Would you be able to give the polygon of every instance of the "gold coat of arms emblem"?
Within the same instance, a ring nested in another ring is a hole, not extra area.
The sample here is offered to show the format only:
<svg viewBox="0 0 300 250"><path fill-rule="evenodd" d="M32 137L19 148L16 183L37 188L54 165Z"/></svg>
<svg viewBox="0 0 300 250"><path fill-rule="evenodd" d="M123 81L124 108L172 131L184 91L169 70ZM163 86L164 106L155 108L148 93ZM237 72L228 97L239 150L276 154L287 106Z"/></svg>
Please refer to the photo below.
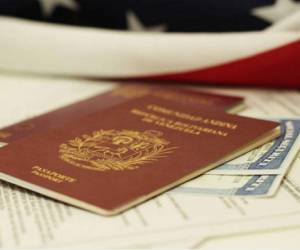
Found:
<svg viewBox="0 0 300 250"><path fill-rule="evenodd" d="M118 170L116 171L127 170L134 170L145 164L159 160L160 158L165 157L174 151L176 147L167 147L170 143L169 141L163 138L163 133L155 130L148 130L143 132L130 130L99 130L94 132L90 135L84 135L81 137L77 137L59 146L59 157L64 161L74 166L87 169L99 171Z"/></svg>

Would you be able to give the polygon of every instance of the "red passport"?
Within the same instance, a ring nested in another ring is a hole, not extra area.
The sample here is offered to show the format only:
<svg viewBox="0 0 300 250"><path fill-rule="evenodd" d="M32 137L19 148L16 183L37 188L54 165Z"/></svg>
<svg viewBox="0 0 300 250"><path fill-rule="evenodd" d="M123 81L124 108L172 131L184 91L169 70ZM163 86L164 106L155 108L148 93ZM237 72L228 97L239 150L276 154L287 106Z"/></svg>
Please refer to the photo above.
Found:
<svg viewBox="0 0 300 250"><path fill-rule="evenodd" d="M146 96L152 96L169 101L179 103L183 105L191 105L197 107L203 107L212 109L216 109L233 113L243 108L243 98L239 97L214 94L200 91L196 91L182 88L166 87L161 87L146 85L129 84L124 86L115 88L111 91L96 96L88 99L33 118L21 122L2 129L0 131L0 142L9 143L25 137L34 133L44 131L60 126L67 122L81 117L125 102L132 99L137 99Z"/></svg>
<svg viewBox="0 0 300 250"><path fill-rule="evenodd" d="M217 111L203 110L189 107L173 102L151 96L144 97L127 101L111 108L85 116L57 128L29 136L14 142L0 150L0 178L4 180L64 202L104 215L113 215L133 206L203 173L256 147L274 138L279 135L278 123L237 116Z"/></svg>

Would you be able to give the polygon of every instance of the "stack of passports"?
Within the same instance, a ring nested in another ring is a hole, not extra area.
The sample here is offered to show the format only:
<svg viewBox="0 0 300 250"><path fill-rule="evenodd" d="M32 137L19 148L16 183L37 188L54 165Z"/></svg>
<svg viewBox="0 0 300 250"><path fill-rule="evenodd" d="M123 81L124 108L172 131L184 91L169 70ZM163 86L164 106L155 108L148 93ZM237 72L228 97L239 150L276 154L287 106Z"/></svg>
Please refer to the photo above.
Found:
<svg viewBox="0 0 300 250"><path fill-rule="evenodd" d="M179 89L129 85L110 92L20 123L3 129L0 135L8 135L1 140L7 144L0 152L0 179L78 207L104 215L114 215L172 188L273 139L279 135L278 123L233 115L226 112L241 107L242 99L237 97L229 97Z"/></svg>
<svg viewBox="0 0 300 250"><path fill-rule="evenodd" d="M164 88L147 85L138 85L130 84L124 86L118 87L113 90L96 96L50 112L46 114L23 121L5 128L0 131L0 141L3 143L10 143L16 140L27 136L31 134L60 126L74 119L80 119L80 117L121 104L129 100L141 98L145 96L150 96L162 99L167 101L174 102L184 105L192 105L194 108L215 109L231 113L235 113L244 108L243 98L234 96L221 95L185 89L180 89L172 87Z"/></svg>

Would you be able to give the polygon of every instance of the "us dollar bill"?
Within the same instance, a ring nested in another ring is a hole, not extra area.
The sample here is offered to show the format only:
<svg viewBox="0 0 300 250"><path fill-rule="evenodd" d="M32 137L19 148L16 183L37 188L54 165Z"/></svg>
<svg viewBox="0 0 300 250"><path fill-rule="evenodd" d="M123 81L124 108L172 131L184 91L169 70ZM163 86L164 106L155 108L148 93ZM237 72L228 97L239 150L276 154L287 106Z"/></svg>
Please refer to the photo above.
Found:
<svg viewBox="0 0 300 250"><path fill-rule="evenodd" d="M280 175L285 174L291 164L295 158L300 148L300 120L292 119L282 119L280 122L281 136L271 142L249 152L208 172L206 174L215 175Z"/></svg>

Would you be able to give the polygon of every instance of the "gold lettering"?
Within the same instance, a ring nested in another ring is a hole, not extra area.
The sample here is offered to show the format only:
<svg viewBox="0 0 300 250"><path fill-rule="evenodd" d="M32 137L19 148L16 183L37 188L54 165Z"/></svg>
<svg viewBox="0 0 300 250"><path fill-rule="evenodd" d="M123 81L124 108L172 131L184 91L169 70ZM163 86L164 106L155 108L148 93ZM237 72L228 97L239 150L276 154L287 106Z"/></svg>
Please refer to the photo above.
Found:
<svg viewBox="0 0 300 250"><path fill-rule="evenodd" d="M0 131L0 139L6 139L12 135L10 132Z"/></svg>
<svg viewBox="0 0 300 250"><path fill-rule="evenodd" d="M131 112L133 114L142 117L141 120L148 123L153 123L158 126L163 127L170 129L179 131L185 133L197 135L201 135L199 134L204 133L225 137L228 136L228 132L226 132L221 130L205 127L203 127L198 125L182 122L183 121L174 120L159 116L146 112L136 109L132 109ZM147 106L151 109L154 108L155 110L155 107L151 107Z"/></svg>
<svg viewBox="0 0 300 250"><path fill-rule="evenodd" d="M45 168L43 168L39 166L33 166L32 169L31 173L35 175L49 180L56 183L61 183L65 182L72 183L77 181L77 179L75 178L70 177Z"/></svg>
<svg viewBox="0 0 300 250"><path fill-rule="evenodd" d="M237 129L238 125L233 123L218 120L209 118L204 118L200 116L193 115L173 110L163 107L156 105L152 104L147 106L147 109L155 112L158 113L171 116L182 119L194 122L197 122L222 128L234 130Z"/></svg>

